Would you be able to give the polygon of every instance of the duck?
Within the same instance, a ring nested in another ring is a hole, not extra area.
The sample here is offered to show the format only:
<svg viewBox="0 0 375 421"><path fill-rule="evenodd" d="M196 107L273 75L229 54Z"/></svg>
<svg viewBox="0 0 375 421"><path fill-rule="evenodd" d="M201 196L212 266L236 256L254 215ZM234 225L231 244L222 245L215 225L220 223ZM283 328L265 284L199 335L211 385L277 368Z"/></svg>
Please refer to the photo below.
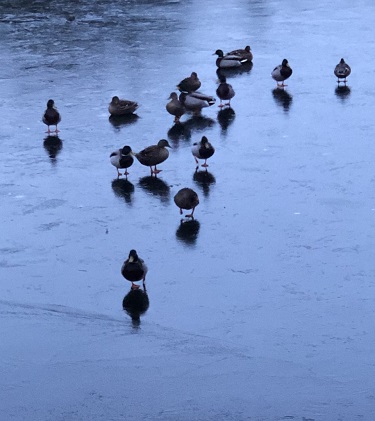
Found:
<svg viewBox="0 0 375 421"><path fill-rule="evenodd" d="M118 178L122 175L119 170L120 169L125 169L124 175L126 176L129 174L127 170L133 163L134 162L132 150L130 146L125 146L121 149L119 149L115 151L110 154L110 161L112 165L116 167L117 171Z"/></svg>
<svg viewBox="0 0 375 421"><path fill-rule="evenodd" d="M193 190L190 188L185 188L187 187L180 189L174 197L174 201L176 205L180 208L180 214L184 213L183 212L183 209L190 210L192 209L192 213L185 215L187 217L194 218L193 214L196 207L199 203L199 199L197 193Z"/></svg>
<svg viewBox="0 0 375 421"><path fill-rule="evenodd" d="M174 123L179 123L180 121L181 116L186 113L186 110L182 103L179 101L178 96L176 92L172 92L169 97L170 101L166 104L166 109L171 115L175 116L174 121Z"/></svg>
<svg viewBox="0 0 375 421"><path fill-rule="evenodd" d="M61 120L61 116L57 109L56 110L54 100L50 99L49 99L47 103L47 109L46 109L42 119L43 123L47 125L48 127L47 133L51 133L50 128L51 125L55 125L55 133L58 133L59 131L57 127L58 124Z"/></svg>
<svg viewBox="0 0 375 421"><path fill-rule="evenodd" d="M135 112L138 107L138 103L136 102L124 99L119 99L119 97L117 96L113 96L108 108L109 113L114 116L121 116L131 114Z"/></svg>
<svg viewBox="0 0 375 421"><path fill-rule="evenodd" d="M282 87L287 86L282 83L292 75L292 69L289 64L287 59L283 59L282 64L275 67L274 69L271 73L272 78L276 81L277 81L277 85L278 87ZM281 82L281 84L278 83Z"/></svg>
<svg viewBox="0 0 375 421"><path fill-rule="evenodd" d="M347 82L346 78L350 75L351 71L351 69L349 65L345 62L343 58L341 58L340 62L337 64L334 70L334 73L337 78L338 78L337 83L339 83L342 81L339 79L345 79L341 82L345 83Z"/></svg>
<svg viewBox="0 0 375 421"><path fill-rule="evenodd" d="M238 49L231 51L226 54L229 56L233 56L231 55L237 56L241 59L241 63L245 63L252 62L253 58L253 53L252 55L251 49L249 45L248 45L243 49Z"/></svg>
<svg viewBox="0 0 375 421"><path fill-rule="evenodd" d="M220 83L216 91L216 93L220 100L220 104L219 106L220 108L226 106L224 105L230 106L230 100L235 96L235 92L231 84L226 83L226 78L223 74L219 76ZM222 104L223 99L224 100L228 100L228 103L224 104Z"/></svg>
<svg viewBox="0 0 375 421"><path fill-rule="evenodd" d="M201 87L201 83L196 72L192 72L190 76L185 78L177 85L177 89L181 92L191 93L192 92L196 91Z"/></svg>
<svg viewBox="0 0 375 421"><path fill-rule="evenodd" d="M151 175L156 175L163 170L156 169L157 165L165 161L169 156L169 151L166 149L167 147L172 148L166 139L161 139L156 145L152 145L148 147L137 153L134 153L135 156L142 165L149 166L151 170ZM154 165L154 169L152 168Z"/></svg>
<svg viewBox="0 0 375 421"><path fill-rule="evenodd" d="M121 273L123 277L127 280L131 282L131 289L138 289L139 285L133 283L142 280L144 287L145 283L146 276L148 269L143 259L140 258L137 253L133 248L129 253L128 258L124 262L121 268Z"/></svg>
<svg viewBox="0 0 375 421"><path fill-rule="evenodd" d="M188 94L183 92L179 95L179 100L183 105L187 111L193 112L196 116L200 114L202 109L206 107L212 106L216 101L214 97L204 94L200 92L193 92Z"/></svg>
<svg viewBox="0 0 375 421"><path fill-rule="evenodd" d="M209 158L214 154L215 150L211 143L208 140L206 136L203 136L200 142L198 142L194 143L191 150L195 160L196 164L200 164L199 163L198 159L204 159L205 161L202 165L202 167L208 167L207 160Z"/></svg>
<svg viewBox="0 0 375 421"><path fill-rule="evenodd" d="M218 57L216 60L216 66L219 68L233 68L240 67L245 61L239 57L241 56L235 55L224 55L223 51L219 49L218 48L213 55L217 55Z"/></svg>

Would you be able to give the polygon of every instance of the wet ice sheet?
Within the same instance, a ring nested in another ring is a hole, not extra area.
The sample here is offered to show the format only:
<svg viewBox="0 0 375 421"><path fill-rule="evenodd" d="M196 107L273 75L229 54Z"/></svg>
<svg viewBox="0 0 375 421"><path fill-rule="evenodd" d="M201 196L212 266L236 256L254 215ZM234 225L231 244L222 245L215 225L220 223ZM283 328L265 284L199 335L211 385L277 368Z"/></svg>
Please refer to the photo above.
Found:
<svg viewBox="0 0 375 421"><path fill-rule="evenodd" d="M161 2L156 5L128 4L126 9L109 2L81 3L78 10L73 2L64 5L64 15L37 4L21 10L9 4L0 5L3 64L0 75L2 97L1 160L2 236L0 250L2 324L5 334L1 347L3 417L17 419L116 419L126 414L127 419L280 419L371 419L373 406L372 380L374 246L373 235L373 140L372 69L368 68L368 53L373 50L372 25L373 5L364 3L329 9L305 2L298 4L231 2L226 11L209 2L207 14L198 3ZM215 106L205 110L201 119L182 117L182 129L177 131L164 107L170 92L182 78L197 70L205 92L214 95L217 84L214 50L240 48L249 43L254 50L254 65L250 70L228 77L236 92L232 113L220 114ZM130 248L136 248L149 265L148 286L151 306L136 332L120 306L128 288L119 271ZM149 170L134 163L127 183L117 181L108 154L128 143L137 151L166 136L174 147L157 181L149 179ZM200 196L195 225L184 231L172 197L181 187L194 187ZM208 183L197 177L189 147L205 133L217 149L210 161ZM107 105L114 93L139 101L139 118L119 123L108 120ZM47 99L53 97L63 116L59 143L48 140L40 119ZM269 71L286 56L294 70L284 94L277 92ZM347 91L337 91L333 68L342 55L353 67Z"/></svg>

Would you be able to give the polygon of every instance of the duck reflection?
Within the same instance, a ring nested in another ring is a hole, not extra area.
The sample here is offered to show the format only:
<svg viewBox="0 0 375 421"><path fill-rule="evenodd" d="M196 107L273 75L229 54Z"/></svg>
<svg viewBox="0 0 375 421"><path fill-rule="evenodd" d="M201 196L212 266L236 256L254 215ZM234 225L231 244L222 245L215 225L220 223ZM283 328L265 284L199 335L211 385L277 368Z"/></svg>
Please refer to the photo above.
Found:
<svg viewBox="0 0 375 421"><path fill-rule="evenodd" d="M131 318L133 327L138 328L140 325L140 316L144 314L148 310L149 306L149 299L146 288L145 284L143 284L143 289L139 288L135 289L131 288L129 292L124 296L122 304L123 309Z"/></svg>
<svg viewBox="0 0 375 421"><path fill-rule="evenodd" d="M343 101L347 100L350 95L351 91L350 87L346 85L338 85L335 90L335 95Z"/></svg>
<svg viewBox="0 0 375 421"><path fill-rule="evenodd" d="M205 197L209 197L208 196L210 192L210 187L211 185L216 183L216 179L215 179L214 175L207 170L204 170L198 171L198 167L193 176L193 179L197 185L201 188Z"/></svg>
<svg viewBox="0 0 375 421"><path fill-rule="evenodd" d="M175 124L169 129L167 134L169 139L173 141L175 147L178 146L178 142L180 139L189 140L191 137L191 129L188 127L183 123L180 122Z"/></svg>
<svg viewBox="0 0 375 421"><path fill-rule="evenodd" d="M200 223L196 219L192 219L186 221L181 219L179 227L177 228L176 235L177 239L185 244L190 246L194 246L197 240L200 228Z"/></svg>
<svg viewBox="0 0 375 421"><path fill-rule="evenodd" d="M218 113L217 118L220 125L223 131L227 130L230 124L234 121L235 117L235 111L230 107L229 107L221 109Z"/></svg>
<svg viewBox="0 0 375 421"><path fill-rule="evenodd" d="M215 121L211 118L203 116L192 116L182 124L184 125L186 129L192 131L192 130L201 131L205 130L208 128L212 127L215 123Z"/></svg>
<svg viewBox="0 0 375 421"><path fill-rule="evenodd" d="M148 193L154 196L158 196L162 202L169 202L170 191L170 187L161 179L155 176L150 175L139 179L138 183L140 187Z"/></svg>
<svg viewBox="0 0 375 421"><path fill-rule="evenodd" d="M44 140L43 145L52 163L55 163L57 155L60 153L63 146L63 143L61 139L56 135L52 136L47 136Z"/></svg>
<svg viewBox="0 0 375 421"><path fill-rule="evenodd" d="M216 72L218 77L219 79L220 77L221 76L225 76L227 78L231 78L236 77L245 73L250 73L253 66L253 62L247 62L249 63L245 63L238 67L230 68L218 68Z"/></svg>
<svg viewBox="0 0 375 421"><path fill-rule="evenodd" d="M272 92L274 98L277 105L281 106L284 110L286 112L288 112L292 103L293 98L291 94L288 93L285 89L275 88Z"/></svg>
<svg viewBox="0 0 375 421"><path fill-rule="evenodd" d="M131 204L132 200L132 195L134 192L134 186L131 182L126 179L114 179L112 182L112 188L116 196L124 199L127 204Z"/></svg>
<svg viewBox="0 0 375 421"><path fill-rule="evenodd" d="M134 124L139 118L140 117L136 114L126 114L128 115L116 116L112 115L109 117L109 121L113 126L114 128L119 129L123 126Z"/></svg>

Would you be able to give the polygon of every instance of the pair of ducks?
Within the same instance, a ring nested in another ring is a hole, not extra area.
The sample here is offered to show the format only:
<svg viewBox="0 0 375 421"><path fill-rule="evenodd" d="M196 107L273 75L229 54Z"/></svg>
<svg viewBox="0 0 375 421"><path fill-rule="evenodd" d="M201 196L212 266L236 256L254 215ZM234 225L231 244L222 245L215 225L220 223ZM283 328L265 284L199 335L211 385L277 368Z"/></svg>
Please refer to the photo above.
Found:
<svg viewBox="0 0 375 421"><path fill-rule="evenodd" d="M115 151L110 154L110 163L115 166L117 170L118 178L122 175L119 170L121 169L125 169L124 175L126 176L129 174L127 170L134 162L134 155L142 165L149 166L151 171L151 175L157 175L161 170L157 169L157 165L165 161L169 156L169 152L167 148L172 148L166 139L162 139L155 145L149 146L137 153L133 152L130 146L125 146L121 149Z"/></svg>
<svg viewBox="0 0 375 421"><path fill-rule="evenodd" d="M282 64L274 68L271 74L272 78L277 81L277 87L285 87L284 81L289 78L292 74L292 70L289 64L287 59L283 59ZM351 74L351 69L349 65L345 61L342 57L340 61L335 67L334 72L335 76L339 79L337 81L338 83L342 82L346 84L347 80L345 79Z"/></svg>
<svg viewBox="0 0 375 421"><path fill-rule="evenodd" d="M133 101L125 100L121 100L118 96L114 96L111 101L108 108L109 113L113 116L122 116L131 114L135 112L138 107L138 103ZM48 127L47 134L53 132L58 133L59 131L57 127L61 120L61 115L55 106L54 100L49 99L47 103L47 107L43 115L42 120ZM55 126L55 130L53 131L50 130L50 126Z"/></svg>
<svg viewBox="0 0 375 421"><path fill-rule="evenodd" d="M167 103L166 110L175 117L174 122L179 123L181 116L188 112L192 112L196 115L199 115L202 109L213 105L217 100L213 97L197 91L201 87L201 83L196 72L192 72L190 76L185 78L176 86L180 93L179 97L176 92L172 92L169 97L171 101Z"/></svg>
<svg viewBox="0 0 375 421"><path fill-rule="evenodd" d="M176 92L172 92L169 97L170 101L166 104L166 109L168 113L174 116L174 123L179 123L182 116L187 112L193 112L196 116L200 114L202 109L215 104L216 100L215 98L197 91L200 88L201 84L196 72L192 72L190 76L184 79L177 85L177 89L182 93L178 96ZM235 93L232 86L228 84L224 75L220 75L220 84L216 91L216 93L220 100L219 108L226 105L230 106L230 100L234 97ZM225 104L221 102L226 100L229 102Z"/></svg>
<svg viewBox="0 0 375 421"><path fill-rule="evenodd" d="M144 290L146 290L145 285L146 275L148 271L148 268L143 259L138 256L136 250L132 249L129 253L128 258L124 262L121 268L121 273L123 277L131 283L131 289L134 290L139 289L139 285L135 284L135 282L142 281ZM182 215L182 209L192 210L192 212L185 216L193 218L194 211L199 202L198 194L193 190L189 188L181 188L174 197L174 203L180 208L180 212Z"/></svg>

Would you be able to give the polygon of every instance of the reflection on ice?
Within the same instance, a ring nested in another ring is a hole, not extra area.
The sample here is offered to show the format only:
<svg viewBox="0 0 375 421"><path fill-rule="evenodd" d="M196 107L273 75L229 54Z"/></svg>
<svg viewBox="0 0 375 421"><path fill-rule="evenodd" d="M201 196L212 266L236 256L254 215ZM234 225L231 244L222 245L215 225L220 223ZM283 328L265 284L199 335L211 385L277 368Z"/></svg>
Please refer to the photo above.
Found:
<svg viewBox="0 0 375 421"><path fill-rule="evenodd" d="M63 146L63 143L61 139L56 135L53 136L49 135L44 140L43 145L48 155L51 159L51 163L56 163L56 158L59 153L60 153Z"/></svg>
<svg viewBox="0 0 375 421"><path fill-rule="evenodd" d="M123 299L122 306L125 312L131 317L133 326L137 328L140 326L140 316L144 314L148 310L149 306L149 299L147 291L145 285L143 290L142 288L136 289L130 289Z"/></svg>
<svg viewBox="0 0 375 421"><path fill-rule="evenodd" d="M112 181L112 188L116 196L124 199L127 204L131 204L132 200L132 195L134 192L134 186L131 182L126 179L119 179L117 178Z"/></svg>
<svg viewBox="0 0 375 421"><path fill-rule="evenodd" d="M276 88L272 90L273 97L275 100L276 104L282 107L285 112L288 112L292 103L293 98L291 94L290 94L284 89Z"/></svg>
<svg viewBox="0 0 375 421"><path fill-rule="evenodd" d="M351 90L349 86L345 85L338 85L335 89L335 93L337 97L343 101L347 100L349 97L351 93Z"/></svg>
<svg viewBox="0 0 375 421"><path fill-rule="evenodd" d="M196 170L193 176L193 179L199 187L201 187L204 195L206 198L209 194L211 185L216 183L216 179L215 179L214 175L207 170L201 171Z"/></svg>
<svg viewBox="0 0 375 421"><path fill-rule="evenodd" d="M191 137L191 130L190 128L186 126L186 124L180 122L175 124L169 129L167 134L169 139L173 141L175 146L178 146L178 141L181 139L189 140Z"/></svg>
<svg viewBox="0 0 375 421"><path fill-rule="evenodd" d="M139 118L140 117L136 114L128 114L130 115L116 116L112 115L109 117L109 121L113 126L114 128L119 129L123 126L130 125L134 124Z"/></svg>
<svg viewBox="0 0 375 421"><path fill-rule="evenodd" d="M140 178L138 183L141 188L150 194L154 196L158 196L162 202L168 202L170 194L170 187L161 179L155 176L150 175Z"/></svg>
<svg viewBox="0 0 375 421"><path fill-rule="evenodd" d="M196 219L192 219L187 221L181 220L179 227L177 228L176 235L177 239L185 244L189 246L194 246L198 237L198 235L200 228L200 223Z"/></svg>
<svg viewBox="0 0 375 421"><path fill-rule="evenodd" d="M218 113L217 118L220 125L223 131L227 130L230 124L232 124L235 118L235 111L230 107L226 107L228 108L221 109Z"/></svg>
<svg viewBox="0 0 375 421"><path fill-rule="evenodd" d="M221 77L219 76L224 76L227 78L232 78L241 75L245 73L250 73L251 70L253 66L253 62L250 62L246 63L241 65L241 66L233 68L218 68L216 72L219 78Z"/></svg>

